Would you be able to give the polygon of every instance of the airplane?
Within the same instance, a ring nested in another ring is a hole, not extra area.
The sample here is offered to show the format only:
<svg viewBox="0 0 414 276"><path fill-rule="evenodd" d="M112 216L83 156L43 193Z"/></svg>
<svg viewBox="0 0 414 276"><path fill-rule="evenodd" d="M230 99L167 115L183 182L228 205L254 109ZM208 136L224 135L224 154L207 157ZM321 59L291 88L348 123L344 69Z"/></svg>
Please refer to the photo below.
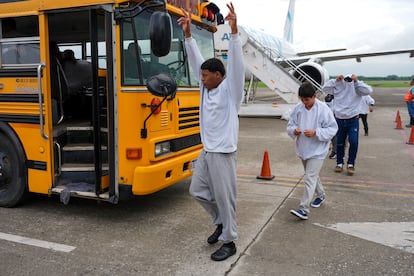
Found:
<svg viewBox="0 0 414 276"><path fill-rule="evenodd" d="M256 29L246 26L239 25L239 32L244 46L244 54L246 69L246 80L250 80L249 90L246 94L249 96L253 81L258 79L265 83L271 90L275 90L286 102L291 103L297 102L296 91L302 81L309 80L319 89L329 79L329 75L327 71L323 66L324 62L334 61L348 59L355 59L360 63L362 58L369 57L409 53L409 58L414 57L414 49L410 49L363 53L339 53L347 49L341 48L316 51L300 52L295 51L293 43L293 29L295 5L295 0L290 0L284 28L284 33L283 38L279 38ZM228 43L230 36L230 30L227 24L222 24L217 26L217 31L214 35L216 57L220 58L225 62L227 57ZM296 80L296 84L291 80L287 80L292 77ZM249 97L244 101L247 103ZM287 71L290 76L286 76Z"/></svg>

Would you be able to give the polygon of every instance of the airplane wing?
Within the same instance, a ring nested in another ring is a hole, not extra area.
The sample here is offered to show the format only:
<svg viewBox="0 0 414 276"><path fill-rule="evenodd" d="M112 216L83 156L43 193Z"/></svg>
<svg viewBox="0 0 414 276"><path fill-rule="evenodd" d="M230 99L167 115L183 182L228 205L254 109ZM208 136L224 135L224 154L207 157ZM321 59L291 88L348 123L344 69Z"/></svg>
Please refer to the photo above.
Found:
<svg viewBox="0 0 414 276"><path fill-rule="evenodd" d="M252 41L265 51L270 52L273 57L275 57L274 60L284 67L289 67L292 63L298 66L303 63L311 61L318 63L322 66L324 62L348 59L356 59L357 62L361 62L361 58L368 57L391 55L409 53L409 57L414 57L414 49L396 50L365 53L348 53L328 54L328 53L344 51L344 48L330 49L316 51L298 52L295 51L293 45L281 39L263 32L263 31L254 29L247 26L239 26L243 33L242 37L244 37L244 44L248 39ZM221 42L224 40L219 38L216 42ZM224 50L227 46L221 46Z"/></svg>
<svg viewBox="0 0 414 276"><path fill-rule="evenodd" d="M387 55L392 55L408 53L410 58L414 57L414 49L410 49L406 50L402 50L386 51L381 52L363 53L357 53L345 55L330 56L320 57L316 57L319 59L323 62L327 61L331 61L355 58L357 62L361 62L361 58L366 57L382 56Z"/></svg>
<svg viewBox="0 0 414 276"><path fill-rule="evenodd" d="M318 63L322 65L325 62L341 60L348 59L353 59L355 58L357 62L361 62L361 59L367 57L381 56L388 55L392 55L408 53L410 58L414 57L414 49L408 49L404 50L384 51L379 52L361 53L356 53L337 55L326 55L328 56L311 55L314 53L318 53L331 52L336 50L317 51L311 52L304 52L297 54L299 57L285 58L296 65L299 65L303 63L311 60ZM281 66L287 66L286 62L281 61ZM311 54L306 56L305 55L306 53Z"/></svg>
<svg viewBox="0 0 414 276"><path fill-rule="evenodd" d="M331 52L344 51L347 49L345 48L341 48L337 49L332 49L326 50L314 51L302 52L296 53L296 55L301 57L304 56L308 56L312 55L328 53Z"/></svg>

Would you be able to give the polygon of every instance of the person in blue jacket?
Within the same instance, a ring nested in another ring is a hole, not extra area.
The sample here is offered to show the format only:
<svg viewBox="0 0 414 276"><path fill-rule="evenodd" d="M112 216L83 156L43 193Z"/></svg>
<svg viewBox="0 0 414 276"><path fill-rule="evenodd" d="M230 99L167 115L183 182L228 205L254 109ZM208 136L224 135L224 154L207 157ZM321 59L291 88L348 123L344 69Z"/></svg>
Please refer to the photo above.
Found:
<svg viewBox="0 0 414 276"><path fill-rule="evenodd" d="M338 132L336 138L337 145L336 146L337 151L335 172L339 173L343 171L344 162L345 144L346 138L348 138L349 144L349 148L347 164L347 171L348 175L354 175L355 171L355 161L357 156L359 136L359 109L363 96L371 94L373 90L370 86L359 80L355 74L349 74L347 75L340 75L335 79L331 79L325 83L322 89L324 93L333 95L335 103L333 106L334 115L338 125Z"/></svg>

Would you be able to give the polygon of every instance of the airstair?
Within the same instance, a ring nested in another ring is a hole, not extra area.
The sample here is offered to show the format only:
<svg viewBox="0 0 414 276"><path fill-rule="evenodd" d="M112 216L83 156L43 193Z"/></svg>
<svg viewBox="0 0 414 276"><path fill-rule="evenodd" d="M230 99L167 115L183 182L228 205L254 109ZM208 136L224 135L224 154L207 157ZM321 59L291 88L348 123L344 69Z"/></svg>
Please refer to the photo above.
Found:
<svg viewBox="0 0 414 276"><path fill-rule="evenodd" d="M244 98L244 104L249 105L249 110L256 110L267 115L280 116L295 104L298 102L297 92L300 85L304 80L308 80L314 84L320 90L320 85L298 67L294 63L283 57L281 50L281 41L274 37L252 30L247 27L243 27L239 26L243 47L243 54L246 72L246 79L249 83ZM271 107L267 103L267 108L263 106L250 107L256 96L258 81L261 81L287 104L283 106L279 104ZM228 25L219 25L215 37L215 44L216 56L226 62L227 57L228 43L230 36L230 30ZM291 72L295 72L299 77L299 79L292 75ZM272 44L272 47L267 46ZM283 64L288 67L280 65ZM262 114L255 114L259 116Z"/></svg>
<svg viewBox="0 0 414 276"><path fill-rule="evenodd" d="M251 95L251 92L255 92L253 82L257 79L263 82L269 89L273 91L287 103L296 103L298 98L297 96L297 92L300 85L300 82L294 77L284 68L277 62L277 53L266 47L253 37L248 35L247 43L243 45L243 50L245 66L247 72L250 72L249 85L246 96L245 101L247 104Z"/></svg>

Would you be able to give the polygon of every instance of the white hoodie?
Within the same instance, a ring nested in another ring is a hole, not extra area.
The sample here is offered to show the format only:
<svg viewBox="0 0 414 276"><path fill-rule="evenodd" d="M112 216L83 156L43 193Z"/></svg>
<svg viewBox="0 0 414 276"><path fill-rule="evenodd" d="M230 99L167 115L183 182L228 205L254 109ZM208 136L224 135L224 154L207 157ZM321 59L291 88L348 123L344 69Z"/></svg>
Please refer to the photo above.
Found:
<svg viewBox="0 0 414 276"><path fill-rule="evenodd" d="M333 106L334 116L339 119L349 119L359 115L360 109L359 110L362 99L362 96L368 95L372 93L372 88L366 84L362 81L353 82L340 81L336 81L336 79L331 79L323 86L322 91L328 94L333 94L335 103Z"/></svg>
<svg viewBox="0 0 414 276"><path fill-rule="evenodd" d="M195 40L191 37L185 39L185 44L188 56L189 63L196 75L200 84L201 101L200 104L200 120L201 138L203 145L205 151L210 152L229 153L237 150L239 124L238 115L244 91L244 68L241 41L239 35L231 35L227 62L226 77L217 88L207 91L201 81L201 65L204 61Z"/></svg>

